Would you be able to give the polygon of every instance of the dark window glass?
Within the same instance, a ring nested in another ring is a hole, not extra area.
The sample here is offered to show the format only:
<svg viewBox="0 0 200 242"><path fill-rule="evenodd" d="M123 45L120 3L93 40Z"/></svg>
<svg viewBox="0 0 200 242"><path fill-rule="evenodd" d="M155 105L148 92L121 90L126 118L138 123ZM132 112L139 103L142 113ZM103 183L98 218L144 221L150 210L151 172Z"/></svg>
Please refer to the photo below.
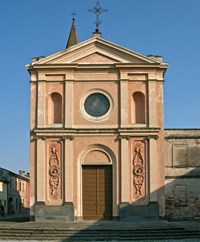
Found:
<svg viewBox="0 0 200 242"><path fill-rule="evenodd" d="M104 95L100 93L94 93L90 95L86 98L84 105L84 107L87 113L91 116L95 117L99 117L105 115L108 111L110 107L110 103L107 97Z"/></svg>

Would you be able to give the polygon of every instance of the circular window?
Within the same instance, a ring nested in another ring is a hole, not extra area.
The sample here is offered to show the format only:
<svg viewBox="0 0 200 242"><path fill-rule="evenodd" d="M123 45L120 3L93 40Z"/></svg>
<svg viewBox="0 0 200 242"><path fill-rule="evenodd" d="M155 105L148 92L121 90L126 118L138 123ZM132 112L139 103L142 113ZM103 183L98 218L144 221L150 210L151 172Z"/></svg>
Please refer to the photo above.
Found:
<svg viewBox="0 0 200 242"><path fill-rule="evenodd" d="M83 96L80 103L80 107L83 114L85 118L91 121L96 121L94 122L102 121L108 118L111 113L113 109L113 101L110 95L104 91L102 90L90 90L87 94Z"/></svg>
<svg viewBox="0 0 200 242"><path fill-rule="evenodd" d="M100 117L104 115L108 112L110 108L110 104L109 100L104 94L100 93L92 93L86 98L84 104L84 108L87 113L88 114L93 117Z"/></svg>

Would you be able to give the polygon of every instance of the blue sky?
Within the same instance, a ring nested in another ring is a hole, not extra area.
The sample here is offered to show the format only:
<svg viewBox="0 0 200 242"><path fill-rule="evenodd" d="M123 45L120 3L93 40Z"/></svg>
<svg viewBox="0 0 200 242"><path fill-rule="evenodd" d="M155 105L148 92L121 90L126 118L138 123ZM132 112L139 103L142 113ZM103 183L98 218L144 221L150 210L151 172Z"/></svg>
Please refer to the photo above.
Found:
<svg viewBox="0 0 200 242"><path fill-rule="evenodd" d="M0 75L1 90L0 101L1 116L0 121L0 147L1 151L0 166L15 172L19 170L29 170L29 130L30 92L29 75L25 68L25 64L30 63L32 57L47 56L65 48L71 26L72 17L69 13L76 12L76 25L80 42L90 38L95 28L94 22L95 16L87 10L95 6L96 0L0 0L0 64L1 68ZM145 55L154 54L163 56L165 62L169 62L169 68L165 77L165 128L200 128L200 79L199 75L200 67L200 0L126 0L122 1L112 0L100 0L101 6L109 11L101 15L102 23L100 27L104 38L111 41Z"/></svg>

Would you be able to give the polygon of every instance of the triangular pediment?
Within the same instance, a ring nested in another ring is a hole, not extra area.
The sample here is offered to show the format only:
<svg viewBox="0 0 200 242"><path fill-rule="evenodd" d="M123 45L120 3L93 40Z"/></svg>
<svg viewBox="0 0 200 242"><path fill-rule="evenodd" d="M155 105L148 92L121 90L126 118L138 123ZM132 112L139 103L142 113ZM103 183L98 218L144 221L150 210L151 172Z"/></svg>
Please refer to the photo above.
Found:
<svg viewBox="0 0 200 242"><path fill-rule="evenodd" d="M95 53L89 54L89 55L79 59L74 62L81 63L115 63L120 61L118 60L113 58L102 54L97 52Z"/></svg>
<svg viewBox="0 0 200 242"><path fill-rule="evenodd" d="M160 62L130 50L98 37L94 37L90 39L73 46L69 48L39 60L32 64L59 64L82 63L93 63L91 64L100 63L134 63L151 64L155 63L156 64L160 63Z"/></svg>

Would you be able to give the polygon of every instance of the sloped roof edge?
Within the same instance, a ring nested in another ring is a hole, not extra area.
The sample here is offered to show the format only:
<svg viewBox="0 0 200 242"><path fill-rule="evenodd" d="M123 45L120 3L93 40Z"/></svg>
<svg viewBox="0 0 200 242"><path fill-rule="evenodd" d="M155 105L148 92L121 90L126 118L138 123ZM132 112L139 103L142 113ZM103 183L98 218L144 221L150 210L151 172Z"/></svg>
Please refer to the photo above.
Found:
<svg viewBox="0 0 200 242"><path fill-rule="evenodd" d="M46 57L40 58L36 59L38 58L33 59L32 64L33 65L42 64L46 64L51 61L59 57L61 57L76 50L80 49L90 44L94 43L101 44L114 49L125 53L131 56L137 57L138 58L148 63L157 64L159 64L164 63L158 60L153 59L137 52L131 50L127 48L121 46L117 44L102 38L96 36L91 38L77 44L66 49L64 49L60 51Z"/></svg>

